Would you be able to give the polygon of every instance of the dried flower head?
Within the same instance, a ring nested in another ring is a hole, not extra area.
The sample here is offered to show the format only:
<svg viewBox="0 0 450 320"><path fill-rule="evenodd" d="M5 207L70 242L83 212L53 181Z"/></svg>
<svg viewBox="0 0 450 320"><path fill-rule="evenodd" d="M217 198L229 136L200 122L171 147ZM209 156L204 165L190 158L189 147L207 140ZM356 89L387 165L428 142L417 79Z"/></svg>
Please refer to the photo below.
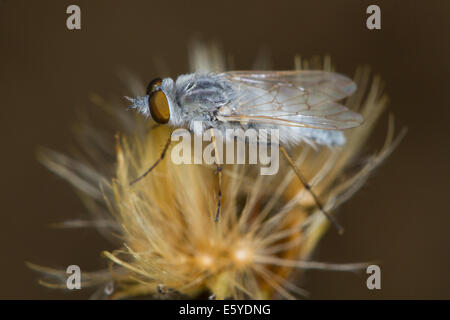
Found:
<svg viewBox="0 0 450 320"><path fill-rule="evenodd" d="M130 181L148 168L159 156L169 134L168 129L140 118L95 96L95 102L111 112L117 129L115 149L107 143L107 136L95 126L84 124L77 133L86 154L91 156L90 165L51 151L40 152L40 158L49 169L62 176L82 192L82 198L95 217L92 222L68 221L63 226L83 226L93 223L105 236L118 238L121 244L116 251L103 253L110 261L109 269L94 273L83 273L83 285L101 285L98 297L121 298L142 295L157 297L172 297L181 296L195 298L213 295L218 299L231 298L250 298L263 299L279 297L293 299L306 294L296 283L299 274L294 270L315 269L350 271L360 268L365 264L336 264L313 262L307 259L328 227L328 221L317 209L313 200L300 183L287 163L281 163L280 173L273 176L261 176L254 167L246 165L224 165L223 208L219 222L213 222L217 204L217 181L214 167L201 165L175 165L168 156L143 180L130 186ZM361 151L388 100L382 93L379 77L371 79L368 68L358 69L355 79L360 89L346 102L348 108L361 112L366 120L362 126L346 132L347 143L341 148L316 148L305 145L294 150L296 165L300 167L328 212L332 212L355 193L363 184L369 175L393 150L400 139L393 140L393 122L391 117L385 144L378 153L365 158L364 162L355 172L353 164L361 158ZM192 49L190 59L194 71L222 71L226 64L219 47L196 44ZM297 56L294 63L297 70L310 68L332 70L329 58L303 61ZM65 287L56 280L64 279L65 273L32 265L36 269L52 276L44 285ZM143 84L129 80L137 96L144 91ZM104 166L110 162L110 150L115 150L115 166Z"/></svg>

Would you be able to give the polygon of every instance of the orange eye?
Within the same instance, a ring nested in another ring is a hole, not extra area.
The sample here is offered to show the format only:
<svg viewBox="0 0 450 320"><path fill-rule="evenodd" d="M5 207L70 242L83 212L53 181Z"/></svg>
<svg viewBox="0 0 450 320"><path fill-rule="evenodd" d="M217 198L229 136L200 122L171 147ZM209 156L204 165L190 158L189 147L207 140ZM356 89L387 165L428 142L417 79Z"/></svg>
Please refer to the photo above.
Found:
<svg viewBox="0 0 450 320"><path fill-rule="evenodd" d="M160 90L150 92L149 100L150 112L152 117L155 122L162 124L168 123L170 117L170 113L169 104L166 96L164 92Z"/></svg>

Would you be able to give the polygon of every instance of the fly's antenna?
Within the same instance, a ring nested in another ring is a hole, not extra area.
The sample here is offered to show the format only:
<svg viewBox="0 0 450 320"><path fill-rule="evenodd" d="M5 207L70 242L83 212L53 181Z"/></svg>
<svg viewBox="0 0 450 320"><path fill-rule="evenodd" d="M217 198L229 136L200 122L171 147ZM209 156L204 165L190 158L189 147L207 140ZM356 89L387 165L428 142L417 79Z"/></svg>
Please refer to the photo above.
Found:
<svg viewBox="0 0 450 320"><path fill-rule="evenodd" d="M344 228L338 223L334 217L326 212L317 196L316 195L313 191L311 187L308 183L306 179L301 173L297 166L294 163L292 159L287 152L283 146L280 146L280 150L294 171L296 175L297 176L304 187L310 194L313 198L316 204L319 209L325 216L334 226L337 230L339 234L343 234L344 230Z"/></svg>
<svg viewBox="0 0 450 320"><path fill-rule="evenodd" d="M169 134L169 137L160 156L156 161L145 173L131 181L130 184L130 186L134 184L143 178L148 174L163 160L171 142L171 134Z"/></svg>

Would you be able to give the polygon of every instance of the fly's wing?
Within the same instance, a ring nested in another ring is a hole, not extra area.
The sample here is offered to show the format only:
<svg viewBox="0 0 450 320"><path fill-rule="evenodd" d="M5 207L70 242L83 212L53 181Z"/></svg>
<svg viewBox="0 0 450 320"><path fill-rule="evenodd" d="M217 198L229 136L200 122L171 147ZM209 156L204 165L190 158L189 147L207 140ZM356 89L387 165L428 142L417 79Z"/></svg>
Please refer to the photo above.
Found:
<svg viewBox="0 0 450 320"><path fill-rule="evenodd" d="M356 127L363 122L363 116L336 102L350 95L357 89L355 83L350 79L340 74L322 71L234 71L222 73L234 86L237 92L237 103L225 112L219 112L219 119L227 121L244 121L266 123L281 125L338 130Z"/></svg>

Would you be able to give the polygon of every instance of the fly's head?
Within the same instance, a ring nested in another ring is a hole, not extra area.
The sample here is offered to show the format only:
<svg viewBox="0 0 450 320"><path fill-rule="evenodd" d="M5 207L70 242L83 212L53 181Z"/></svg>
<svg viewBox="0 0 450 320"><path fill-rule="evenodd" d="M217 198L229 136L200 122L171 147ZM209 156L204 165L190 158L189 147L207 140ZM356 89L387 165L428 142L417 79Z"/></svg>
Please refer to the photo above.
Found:
<svg viewBox="0 0 450 320"><path fill-rule="evenodd" d="M176 104L174 82L171 78L167 78L163 79L159 78L155 78L148 84L146 94L147 92L147 103L149 108L149 112L151 116L154 121L160 124L168 124L172 117L174 117L176 112Z"/></svg>
<svg viewBox="0 0 450 320"><path fill-rule="evenodd" d="M146 97L128 98L133 104L130 108L135 109L140 113L147 117L151 117L156 122L160 124L166 124L174 126L178 126L182 121L176 100L176 90L174 81L170 78L160 79L162 78L155 78L147 85Z"/></svg>

